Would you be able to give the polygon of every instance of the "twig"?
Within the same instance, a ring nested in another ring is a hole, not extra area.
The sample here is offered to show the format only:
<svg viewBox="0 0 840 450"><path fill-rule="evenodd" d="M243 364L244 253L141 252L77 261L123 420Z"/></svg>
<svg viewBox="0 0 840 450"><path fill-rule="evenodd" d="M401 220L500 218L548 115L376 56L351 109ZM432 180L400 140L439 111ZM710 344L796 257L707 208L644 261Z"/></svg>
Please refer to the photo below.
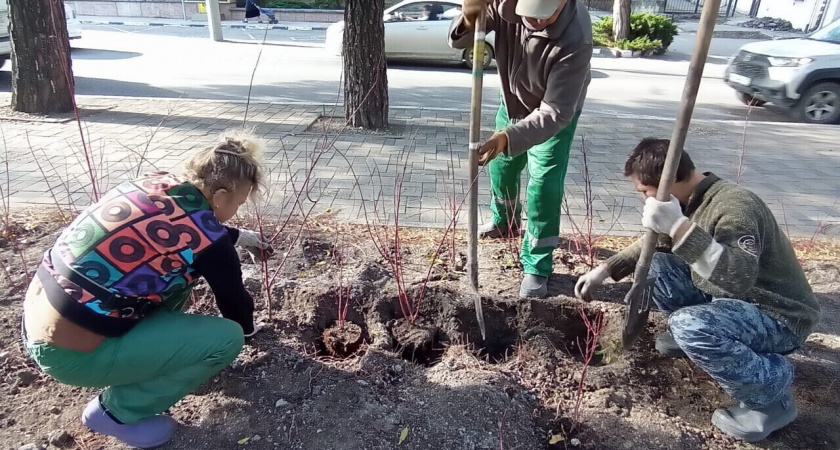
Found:
<svg viewBox="0 0 840 450"><path fill-rule="evenodd" d="M504 427L507 411L507 409L505 409L502 416L500 421L499 422L498 430L499 438L499 450L505 450L504 441Z"/></svg>
<svg viewBox="0 0 840 450"><path fill-rule="evenodd" d="M752 100L748 105L748 109L745 117L744 126L742 146L739 155L738 168L736 178L736 184L740 184L741 178L745 169L744 164L746 152L747 136L747 130L750 116L754 106L754 102Z"/></svg>

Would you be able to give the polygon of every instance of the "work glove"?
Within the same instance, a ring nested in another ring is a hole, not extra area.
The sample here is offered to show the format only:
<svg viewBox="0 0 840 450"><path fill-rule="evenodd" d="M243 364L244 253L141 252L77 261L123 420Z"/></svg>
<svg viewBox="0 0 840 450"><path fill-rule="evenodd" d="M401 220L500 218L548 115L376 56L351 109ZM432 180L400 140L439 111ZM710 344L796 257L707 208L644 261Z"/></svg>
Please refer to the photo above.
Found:
<svg viewBox="0 0 840 450"><path fill-rule="evenodd" d="M683 213L679 201L672 195L669 202L662 202L653 197L648 197L645 201L645 205L643 210L642 223L644 227L662 234L667 234L673 238L676 232L684 222L689 220Z"/></svg>
<svg viewBox="0 0 840 450"><path fill-rule="evenodd" d="M591 300L592 295L597 288L601 286L606 279L611 275L605 264L602 264L579 278L575 286L575 297L588 301Z"/></svg>
<svg viewBox="0 0 840 450"><path fill-rule="evenodd" d="M254 322L253 329L254 330L250 333L244 334L245 339L246 338L250 338L257 334L257 332L258 332L265 328L265 323L261 322Z"/></svg>
<svg viewBox="0 0 840 450"><path fill-rule="evenodd" d="M273 249L267 240L258 233L248 230L240 229L236 245L237 246L244 249L248 252L255 263L263 261L263 253L267 257L273 255Z"/></svg>
<svg viewBox="0 0 840 450"><path fill-rule="evenodd" d="M508 136L504 131L494 133L486 143L482 145L478 151L479 155L479 165L483 166L504 152L508 144Z"/></svg>
<svg viewBox="0 0 840 450"><path fill-rule="evenodd" d="M493 0L463 0L463 2L461 10L464 17L466 27L471 30L473 30L478 17L482 10L487 8L487 7Z"/></svg>

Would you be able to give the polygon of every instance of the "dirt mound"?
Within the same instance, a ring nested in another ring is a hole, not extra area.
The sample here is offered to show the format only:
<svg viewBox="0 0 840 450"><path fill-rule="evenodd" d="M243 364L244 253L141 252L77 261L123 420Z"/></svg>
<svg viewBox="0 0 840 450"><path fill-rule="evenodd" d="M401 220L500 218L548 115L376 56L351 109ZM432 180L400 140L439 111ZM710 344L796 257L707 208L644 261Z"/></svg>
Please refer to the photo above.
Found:
<svg viewBox="0 0 840 450"><path fill-rule="evenodd" d="M338 281L329 253L334 247L330 240L309 234L265 296L260 268L246 264L247 285L261 304L259 318L269 326L249 342L235 362L169 411L183 425L169 449L523 449L732 449L777 448L815 450L840 448L840 394L836 380L840 371L838 327L840 300L840 270L832 263L806 264L806 270L823 308L823 322L801 350L791 356L797 372L794 390L801 416L794 423L757 446L738 443L715 430L709 422L713 410L732 402L708 376L688 361L664 358L653 350L653 337L665 328L661 315L654 312L637 346L629 353L621 350L622 301L628 282L605 285L597 302L585 303L569 298L576 276L584 270L574 257L558 252L556 271L549 284L551 299L521 302L516 296L521 273L507 263L505 244L482 243L480 283L488 337L482 339L473 306L457 264L435 267L434 280L422 286L429 262L428 250L407 232L405 286L417 314L406 317L393 274L364 245L348 256L341 285L349 303L344 328L338 328ZM43 376L24 353L18 339L23 290L19 284L3 286L6 295L0 301L0 447L16 449L27 444L52 448L117 449L126 448L82 428L77 417L95 391L61 385ZM23 254L33 262L54 237L55 227L30 232ZM211 294L204 285L197 287L191 312L217 314ZM18 281L23 269L17 254L7 243L0 254ZM595 343L586 322L596 323L602 317L604 327ZM270 297L273 315L267 314Z"/></svg>

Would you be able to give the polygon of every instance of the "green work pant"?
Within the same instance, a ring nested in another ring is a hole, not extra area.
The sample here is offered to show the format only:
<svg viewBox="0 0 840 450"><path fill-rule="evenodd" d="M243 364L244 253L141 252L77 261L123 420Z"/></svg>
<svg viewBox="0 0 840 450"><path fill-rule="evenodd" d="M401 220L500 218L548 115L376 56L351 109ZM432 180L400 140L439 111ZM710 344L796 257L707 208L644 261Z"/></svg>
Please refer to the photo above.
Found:
<svg viewBox="0 0 840 450"><path fill-rule="evenodd" d="M530 179L527 188L527 227L524 231L521 249L521 262L525 273L549 277L553 269L552 253L559 241L561 207L564 193L564 180L566 175L571 148L580 112L578 112L570 123L562 131L545 142L529 149L526 153L513 157L502 154L490 162L489 169L492 196L491 205L494 224L508 231L512 226L518 226L522 208L519 198L521 173L527 164ZM496 116L496 130L502 130L512 124L503 103Z"/></svg>
<svg viewBox="0 0 840 450"><path fill-rule="evenodd" d="M64 349L42 343L26 341L25 348L45 373L62 383L75 386L105 388L100 398L103 406L115 417L124 423L132 423L165 411L212 376L227 366L236 358L244 344L243 330L238 323L218 317L189 314L160 308L142 320L126 334L120 337L108 338L92 352L88 353Z"/></svg>

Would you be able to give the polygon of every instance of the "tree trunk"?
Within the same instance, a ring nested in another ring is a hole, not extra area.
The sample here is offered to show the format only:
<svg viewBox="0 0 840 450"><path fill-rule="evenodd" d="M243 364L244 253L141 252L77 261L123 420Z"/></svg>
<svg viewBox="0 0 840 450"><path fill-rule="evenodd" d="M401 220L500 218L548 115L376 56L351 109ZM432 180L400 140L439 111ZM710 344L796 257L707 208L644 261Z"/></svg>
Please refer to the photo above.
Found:
<svg viewBox="0 0 840 450"><path fill-rule="evenodd" d="M630 33L631 0L614 0L613 15L613 35L615 41L625 40L629 39Z"/></svg>
<svg viewBox="0 0 840 450"><path fill-rule="evenodd" d="M70 48L63 3L62 0L8 0L10 20L9 28L12 52L12 96L11 105L13 110L30 113L41 114L68 112L74 110L73 87L73 79L70 56Z"/></svg>
<svg viewBox="0 0 840 450"><path fill-rule="evenodd" d="M344 64L344 82L345 116L351 126L369 129L383 129L388 127L388 97L387 70L384 48L384 24L383 20L384 8L383 0L346 0L345 25L343 46Z"/></svg>

